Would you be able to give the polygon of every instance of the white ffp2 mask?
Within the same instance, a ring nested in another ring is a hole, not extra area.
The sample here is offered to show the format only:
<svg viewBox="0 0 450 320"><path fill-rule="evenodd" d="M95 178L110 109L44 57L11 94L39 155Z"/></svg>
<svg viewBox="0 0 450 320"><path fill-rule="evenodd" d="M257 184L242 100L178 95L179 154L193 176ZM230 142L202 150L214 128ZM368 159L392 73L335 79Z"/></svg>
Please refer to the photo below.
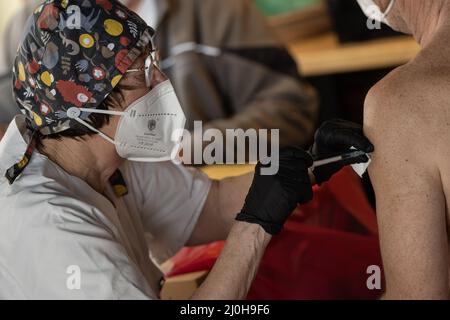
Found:
<svg viewBox="0 0 450 320"><path fill-rule="evenodd" d="M117 111L76 108L72 108L68 110L68 116L82 124L98 134L116 146L117 153L124 159L139 162L159 162L173 160L175 159L179 151L186 121L186 118L171 82L167 80L154 88L146 95L136 101L132 104L123 112ZM80 118L82 112L115 115L121 116L114 140L109 137Z"/></svg>
<svg viewBox="0 0 450 320"><path fill-rule="evenodd" d="M387 17L390 12L395 4L395 0L391 0L385 12L383 13L378 5L377 6L373 0L357 0L362 10L366 16L370 19L380 22L384 23L389 26L390 26L389 21L388 23Z"/></svg>

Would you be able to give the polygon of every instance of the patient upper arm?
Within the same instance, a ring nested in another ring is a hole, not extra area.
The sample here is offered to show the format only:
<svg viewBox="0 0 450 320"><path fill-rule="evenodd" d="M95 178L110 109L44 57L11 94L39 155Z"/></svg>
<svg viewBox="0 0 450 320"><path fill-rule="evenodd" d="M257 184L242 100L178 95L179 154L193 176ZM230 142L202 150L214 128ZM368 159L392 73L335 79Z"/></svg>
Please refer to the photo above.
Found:
<svg viewBox="0 0 450 320"><path fill-rule="evenodd" d="M401 85L402 81L394 77L379 84L369 93L365 108L365 132L375 145L375 151L370 171L376 194L381 247L386 279L386 299L432 299L449 298L448 276L449 264L446 222L446 205L436 155L439 151L433 140L432 130L427 127L432 121L424 103L415 94L419 88L409 82L407 87Z"/></svg>

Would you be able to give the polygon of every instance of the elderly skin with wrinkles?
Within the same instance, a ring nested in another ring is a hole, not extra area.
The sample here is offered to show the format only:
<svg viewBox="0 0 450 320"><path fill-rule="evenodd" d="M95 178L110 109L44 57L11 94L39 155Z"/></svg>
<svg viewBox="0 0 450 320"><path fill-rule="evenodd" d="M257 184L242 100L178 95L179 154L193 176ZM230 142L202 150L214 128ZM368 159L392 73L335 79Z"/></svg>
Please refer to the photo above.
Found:
<svg viewBox="0 0 450 320"><path fill-rule="evenodd" d="M394 29L414 36L423 49L410 63L395 70L373 88L368 95L365 106L365 131L376 147L370 173L375 186L383 261L386 275L386 299L449 299L449 240L448 229L450 218L448 211L450 190L450 111L449 107L450 93L449 89L450 79L450 0L396 0L385 19ZM375 0L383 12L392 2L388 0Z"/></svg>

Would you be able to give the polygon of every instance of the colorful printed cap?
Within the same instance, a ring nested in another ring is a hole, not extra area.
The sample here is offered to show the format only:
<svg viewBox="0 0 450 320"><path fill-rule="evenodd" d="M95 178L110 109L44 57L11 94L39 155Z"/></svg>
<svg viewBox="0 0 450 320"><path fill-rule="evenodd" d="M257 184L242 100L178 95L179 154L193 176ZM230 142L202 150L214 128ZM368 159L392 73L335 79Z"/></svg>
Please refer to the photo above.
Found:
<svg viewBox="0 0 450 320"><path fill-rule="evenodd" d="M151 43L154 32L140 17L115 0L47 0L37 8L28 21L26 33L19 48L14 68L14 92L16 100L29 121L29 126L45 135L62 132L73 127L77 122L68 118L66 112L70 107L89 108L98 108L121 79L123 75Z"/></svg>

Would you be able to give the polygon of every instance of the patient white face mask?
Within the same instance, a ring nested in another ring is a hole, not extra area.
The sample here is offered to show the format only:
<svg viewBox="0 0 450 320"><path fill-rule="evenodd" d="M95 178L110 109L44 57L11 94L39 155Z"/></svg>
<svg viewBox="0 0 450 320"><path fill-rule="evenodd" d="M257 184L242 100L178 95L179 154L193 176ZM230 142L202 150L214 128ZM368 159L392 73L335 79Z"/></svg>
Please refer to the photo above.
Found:
<svg viewBox="0 0 450 320"><path fill-rule="evenodd" d="M115 111L78 108L72 108L67 111L68 117L74 119L91 130L97 133L105 139L115 145L118 154L123 158L131 161L144 162L159 162L172 160L176 158L179 151L186 121L185 115L171 83L168 79L167 81L161 83L154 88L147 94L129 106L129 108L123 112ZM114 140L89 124L81 118L82 112L89 113L94 113L121 116L121 117Z"/></svg>
<svg viewBox="0 0 450 320"><path fill-rule="evenodd" d="M389 21L388 23L387 17L395 4L395 0L391 0L385 12L383 13L378 5L377 6L373 0L357 0L365 15L370 19L372 19L376 21L384 23L389 26L390 26Z"/></svg>

